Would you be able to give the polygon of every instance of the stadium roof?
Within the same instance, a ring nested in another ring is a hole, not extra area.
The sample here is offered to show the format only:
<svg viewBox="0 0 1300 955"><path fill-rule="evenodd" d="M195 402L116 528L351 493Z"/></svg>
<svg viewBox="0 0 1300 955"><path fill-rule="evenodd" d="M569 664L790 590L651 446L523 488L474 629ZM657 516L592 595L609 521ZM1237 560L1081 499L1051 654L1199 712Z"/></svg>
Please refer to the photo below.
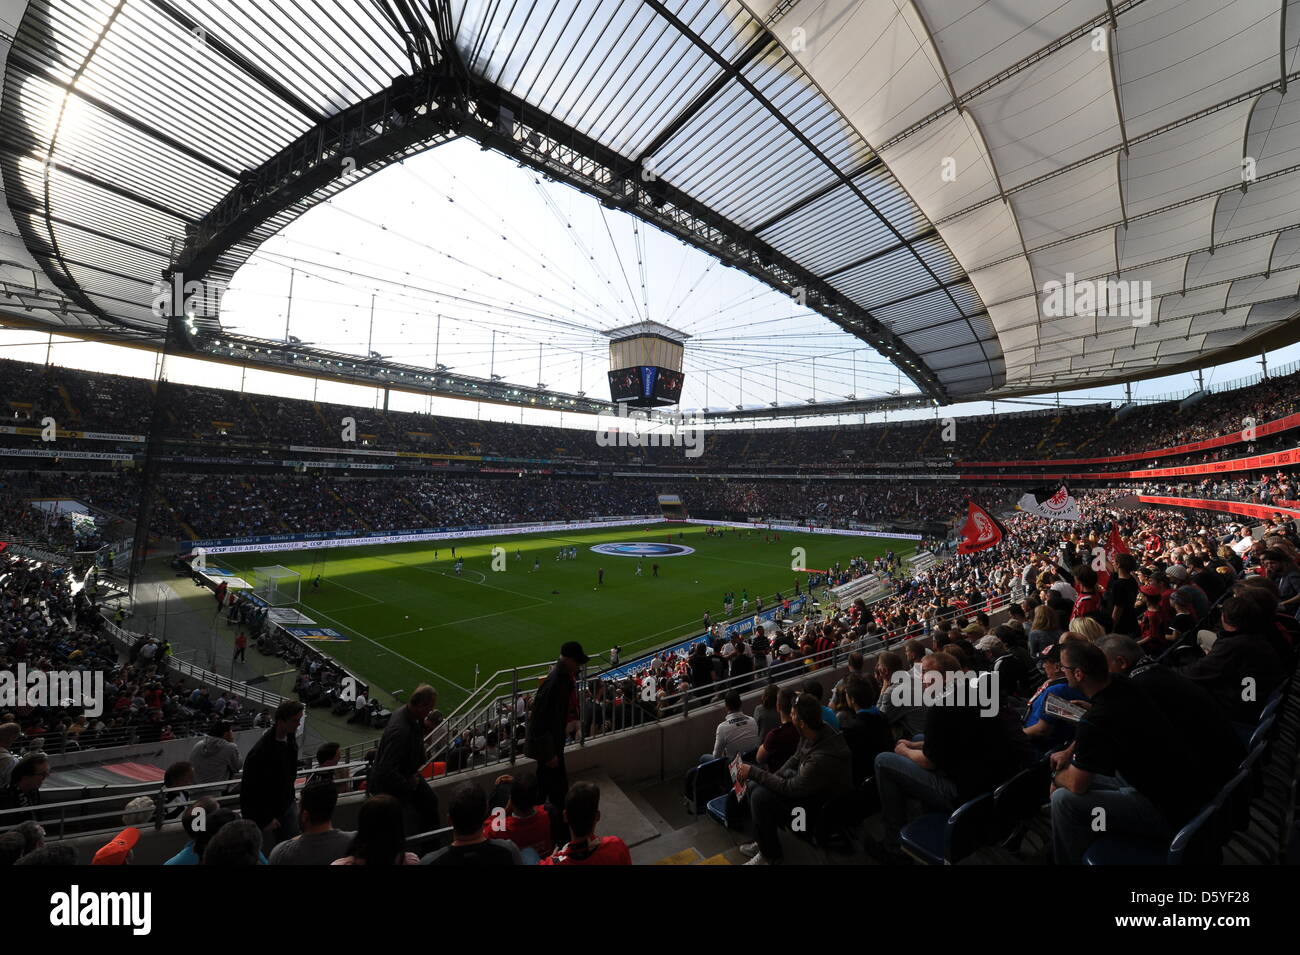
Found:
<svg viewBox="0 0 1300 955"><path fill-rule="evenodd" d="M1052 391L1160 375L1300 339L1300 189L1292 178L1300 115L1294 80L1300 19L1285 0L782 0L646 0L577 4L515 0L277 0L270 4L176 0L8 0L0 9L6 60L0 119L0 252L1 312L71 333L90 330L159 341L167 328L154 304L164 274L223 285L264 240L310 207L399 158L464 135L657 225L792 295L875 347L936 401ZM1150 316L1049 315L1043 287L1073 279L1152 283ZM202 303L199 329L219 333L217 303Z"/></svg>

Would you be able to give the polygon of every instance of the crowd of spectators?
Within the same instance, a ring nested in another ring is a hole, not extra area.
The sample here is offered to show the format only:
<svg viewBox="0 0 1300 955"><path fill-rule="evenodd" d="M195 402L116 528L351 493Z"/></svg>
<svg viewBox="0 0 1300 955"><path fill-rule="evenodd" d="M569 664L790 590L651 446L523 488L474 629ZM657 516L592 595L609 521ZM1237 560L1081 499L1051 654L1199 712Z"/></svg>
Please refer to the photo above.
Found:
<svg viewBox="0 0 1300 955"><path fill-rule="evenodd" d="M102 617L84 591L74 594L74 581L66 568L0 551L0 671L83 673L82 692L98 698L16 699L11 706L0 707L0 723L14 728L7 747L16 753L35 750L57 753L102 746L161 741L202 732L213 712L227 711L227 719L251 724L252 715L239 716L239 700L186 682L168 672L170 647L166 641L142 634L130 648L120 649L106 633Z"/></svg>
<svg viewBox="0 0 1300 955"><path fill-rule="evenodd" d="M702 457L685 458L681 447L601 447L593 431L517 425L323 403L192 386L173 386L161 420L162 434L175 453L205 456L319 447L347 454L343 420L351 418L357 435L353 450L379 450L529 460L665 466L693 470L777 466L791 470L873 466L881 462L944 462L1109 456L1166 447L1242 430L1297 411L1295 374L1230 391L1207 393L1189 402L1172 401L1118 410L1106 404L956 418L950 428L945 418L852 425L706 432ZM0 364L0 392L8 396L7 422L33 428L48 415L64 430L83 430L108 435L142 435L148 430L154 390L150 381L3 360ZM139 453L141 444L108 438L86 442L68 438L69 447ZM1213 451L1207 460L1238 453L1230 448ZM362 455L354 460L372 463L379 459Z"/></svg>

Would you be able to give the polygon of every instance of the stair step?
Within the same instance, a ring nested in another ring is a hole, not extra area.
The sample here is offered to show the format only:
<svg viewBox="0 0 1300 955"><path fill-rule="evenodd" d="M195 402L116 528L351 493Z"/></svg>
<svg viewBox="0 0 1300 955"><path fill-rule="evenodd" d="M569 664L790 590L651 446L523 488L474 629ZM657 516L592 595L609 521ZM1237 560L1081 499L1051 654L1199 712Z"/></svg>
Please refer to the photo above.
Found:
<svg viewBox="0 0 1300 955"><path fill-rule="evenodd" d="M703 860L702 856L693 846L658 861L653 865L691 865L699 863Z"/></svg>

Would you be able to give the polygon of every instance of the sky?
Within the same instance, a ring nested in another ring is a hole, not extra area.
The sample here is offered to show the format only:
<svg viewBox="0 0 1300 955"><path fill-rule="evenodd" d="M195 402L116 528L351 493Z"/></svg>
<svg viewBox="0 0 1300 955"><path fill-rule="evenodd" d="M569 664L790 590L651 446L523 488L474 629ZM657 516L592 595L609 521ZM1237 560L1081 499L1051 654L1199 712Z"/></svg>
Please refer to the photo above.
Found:
<svg viewBox="0 0 1300 955"><path fill-rule="evenodd" d="M369 351L424 367L442 363L456 372L607 398L608 340L602 332L649 318L687 334L681 411L792 404L915 393L916 387L873 349L794 300L673 237L469 141L455 141L383 170L316 207L264 244L237 274L222 301L222 323L231 330L282 341L288 335L331 350L364 355ZM168 378L199 384L367 406L383 401L377 390L184 359L169 359ZM148 353L88 342L50 340L32 331L0 329L0 356L152 378L158 372L158 358ZM568 415L395 393L389 405L395 409L575 427L602 426L588 416ZM991 403L973 402L943 408L943 416L1015 411L1055 404L1055 394ZM1133 399L1144 400L1195 390L1195 376L1186 374L1133 384ZM1207 387L1261 372L1257 358L1205 370ZM1125 398L1123 385L1061 393L1065 405ZM818 423L894 420L935 415L934 408L823 420ZM1269 354L1271 372L1300 359L1300 344Z"/></svg>

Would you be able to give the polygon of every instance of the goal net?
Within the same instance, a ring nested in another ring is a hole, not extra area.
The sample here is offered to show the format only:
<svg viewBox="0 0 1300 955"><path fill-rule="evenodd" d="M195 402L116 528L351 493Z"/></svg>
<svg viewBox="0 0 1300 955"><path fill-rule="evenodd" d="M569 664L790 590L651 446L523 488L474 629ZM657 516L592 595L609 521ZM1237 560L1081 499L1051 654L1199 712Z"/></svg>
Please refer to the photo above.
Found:
<svg viewBox="0 0 1300 955"><path fill-rule="evenodd" d="M298 603L300 599L300 591L301 575L297 572L280 565L253 568L253 593L271 606L276 607L288 606Z"/></svg>

